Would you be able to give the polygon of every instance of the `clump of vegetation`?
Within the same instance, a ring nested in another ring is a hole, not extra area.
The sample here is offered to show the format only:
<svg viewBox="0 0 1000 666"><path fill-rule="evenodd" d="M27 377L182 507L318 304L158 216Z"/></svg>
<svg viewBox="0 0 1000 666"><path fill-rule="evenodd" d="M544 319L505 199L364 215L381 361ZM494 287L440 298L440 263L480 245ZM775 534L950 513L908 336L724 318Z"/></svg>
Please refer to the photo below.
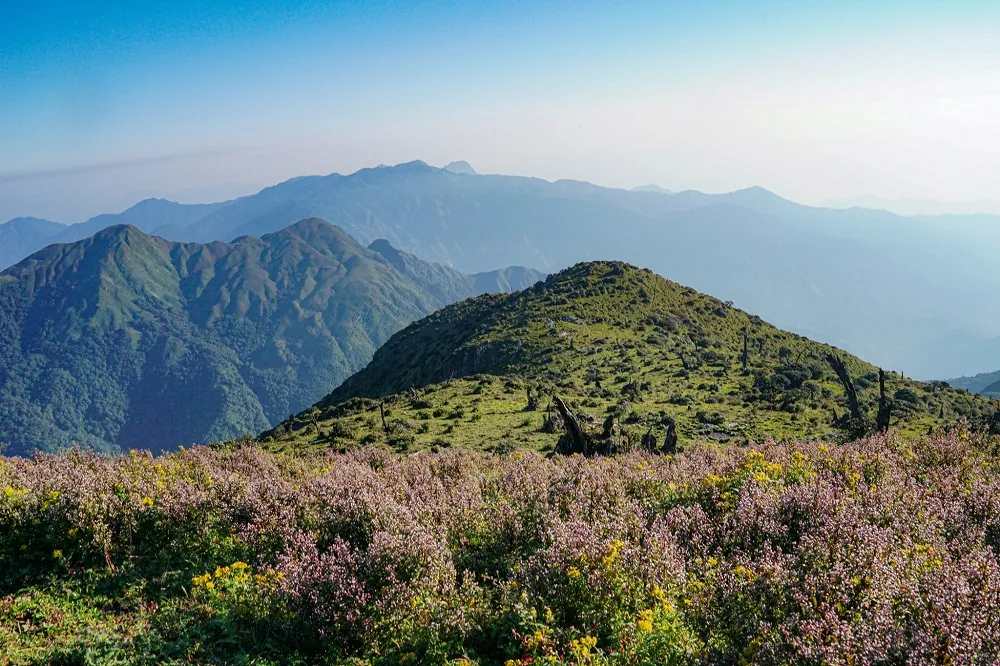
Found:
<svg viewBox="0 0 1000 666"><path fill-rule="evenodd" d="M437 664L974 663L991 661L1000 650L1000 514L1000 448L996 439L960 431L916 440L884 435L845 445L768 443L751 449L699 445L673 457L636 453L609 459L540 456L499 443L496 455L455 450L398 457L376 447L340 454L288 456L243 446L197 448L158 458L138 453L113 458L78 452L0 461L0 648L4 663L228 663Z"/></svg>

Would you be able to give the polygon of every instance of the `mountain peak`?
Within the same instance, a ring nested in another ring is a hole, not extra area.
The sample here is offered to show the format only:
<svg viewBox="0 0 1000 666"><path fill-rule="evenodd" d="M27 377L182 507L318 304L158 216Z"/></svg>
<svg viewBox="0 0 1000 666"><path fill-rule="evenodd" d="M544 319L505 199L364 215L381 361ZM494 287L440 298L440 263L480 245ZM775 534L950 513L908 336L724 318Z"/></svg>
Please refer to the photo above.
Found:
<svg viewBox="0 0 1000 666"><path fill-rule="evenodd" d="M27 216L29 217L16 217L0 224L2 226L11 225L11 227L17 226L36 225L41 226L64 227L63 224L40 218Z"/></svg>
<svg viewBox="0 0 1000 666"><path fill-rule="evenodd" d="M371 177L379 177L388 174L405 174L438 171L438 169L431 167L422 160L415 160L393 165L380 164L374 167L363 168L351 174L346 178L359 178L363 179ZM340 179L345 177L338 174L332 174L326 178Z"/></svg>
<svg viewBox="0 0 1000 666"><path fill-rule="evenodd" d="M669 195L674 193L670 190L662 187L654 183L643 185L632 188L632 192L649 192Z"/></svg>
<svg viewBox="0 0 1000 666"><path fill-rule="evenodd" d="M786 202L787 200L775 193L763 187L755 185L731 192L726 196L743 201L760 203L767 202Z"/></svg>
<svg viewBox="0 0 1000 666"><path fill-rule="evenodd" d="M290 230L297 232L313 232L332 228L335 226L318 217L311 217L305 218L287 227L286 231Z"/></svg>
<svg viewBox="0 0 1000 666"><path fill-rule="evenodd" d="M405 272L406 268L406 260L402 253L396 248L386 239L377 239L368 246L368 249L380 255L401 272Z"/></svg>
<svg viewBox="0 0 1000 666"><path fill-rule="evenodd" d="M147 239L151 238L137 227L130 224L120 224L106 227L93 235L94 240L133 242L140 239Z"/></svg>
<svg viewBox="0 0 1000 666"><path fill-rule="evenodd" d="M317 248L322 246L331 247L335 245L340 246L360 246L354 238L341 228L317 217L303 219L279 231L260 237L266 241L284 238L295 238Z"/></svg>
<svg viewBox="0 0 1000 666"><path fill-rule="evenodd" d="M184 205L165 198L156 197L152 197L141 200L134 205L128 210L135 211L155 210L184 207Z"/></svg>
<svg viewBox="0 0 1000 666"><path fill-rule="evenodd" d="M451 162L443 167L444 170L454 173L469 175L478 175L475 169L466 161L461 160Z"/></svg>
<svg viewBox="0 0 1000 666"><path fill-rule="evenodd" d="M408 162L400 163L387 168L391 170L404 172L409 171L424 171L432 169L427 163L421 160L414 160Z"/></svg>

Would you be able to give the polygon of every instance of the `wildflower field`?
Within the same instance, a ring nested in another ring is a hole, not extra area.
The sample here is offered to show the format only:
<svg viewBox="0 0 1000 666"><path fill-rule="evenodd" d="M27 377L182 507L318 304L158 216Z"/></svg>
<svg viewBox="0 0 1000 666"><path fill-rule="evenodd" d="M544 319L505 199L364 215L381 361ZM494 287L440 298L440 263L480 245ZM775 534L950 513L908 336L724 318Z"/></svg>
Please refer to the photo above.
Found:
<svg viewBox="0 0 1000 666"><path fill-rule="evenodd" d="M997 441L960 432L910 441L884 436L844 445L693 446L673 458L636 454L614 458L551 457L523 451L504 455L456 451L399 456L376 449L299 458L250 448L197 448L161 457L135 453L112 458L77 452L0 461L0 663L487 664L994 664L1000 649L1000 449Z"/></svg>

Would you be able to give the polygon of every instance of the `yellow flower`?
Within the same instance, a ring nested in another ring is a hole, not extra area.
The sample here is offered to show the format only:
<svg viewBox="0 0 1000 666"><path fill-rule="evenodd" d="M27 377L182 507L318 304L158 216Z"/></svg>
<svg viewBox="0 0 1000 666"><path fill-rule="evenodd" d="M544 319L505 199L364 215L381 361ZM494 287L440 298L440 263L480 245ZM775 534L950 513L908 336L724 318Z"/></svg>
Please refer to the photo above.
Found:
<svg viewBox="0 0 1000 666"><path fill-rule="evenodd" d="M570 651L576 656L585 658L590 656L591 650L597 646L597 638L590 636L585 636L570 642Z"/></svg>
<svg viewBox="0 0 1000 666"><path fill-rule="evenodd" d="M53 551L53 558L56 559L61 559L63 556L63 551L58 549Z"/></svg>
<svg viewBox="0 0 1000 666"><path fill-rule="evenodd" d="M214 584L212 581L208 581L204 585L206 589L210 591L214 590Z"/></svg>
<svg viewBox="0 0 1000 666"><path fill-rule="evenodd" d="M652 621L653 619L653 614L652 610L644 610L640 612L636 622L637 627L641 632L648 633L652 631L653 627Z"/></svg>
<svg viewBox="0 0 1000 666"><path fill-rule="evenodd" d="M143 506L148 507L152 507L154 503L153 499L147 496L142 498L141 502Z"/></svg>
<svg viewBox="0 0 1000 666"><path fill-rule="evenodd" d="M571 579L579 579L582 575L581 571L575 567L570 567L567 571L567 576Z"/></svg>
<svg viewBox="0 0 1000 666"><path fill-rule="evenodd" d="M615 539L610 545L609 551L603 559L603 564L605 567L609 567L619 560L621 551L624 545L622 541Z"/></svg>

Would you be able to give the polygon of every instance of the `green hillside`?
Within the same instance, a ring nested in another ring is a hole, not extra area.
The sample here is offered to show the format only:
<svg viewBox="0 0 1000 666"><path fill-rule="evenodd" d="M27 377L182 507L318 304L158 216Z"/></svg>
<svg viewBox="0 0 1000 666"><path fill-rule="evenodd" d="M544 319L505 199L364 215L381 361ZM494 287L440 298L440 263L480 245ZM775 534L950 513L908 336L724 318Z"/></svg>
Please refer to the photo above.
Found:
<svg viewBox="0 0 1000 666"><path fill-rule="evenodd" d="M359 444L384 442L403 450L456 445L477 448L512 446L551 449L564 429L552 404L554 395L564 399L590 432L607 431L606 420L615 437L635 444L648 432L662 444L672 423L683 443L699 437L716 441L845 437L852 432L845 389L830 366L829 354L843 360L855 385L864 418L873 421L879 396L877 368L836 349L781 330L728 304L624 263L580 263L518 294L482 296L449 306L395 334L375 355L372 362L312 408L263 435L272 448L317 447L349 448ZM893 404L891 427L910 433L924 433L962 418L982 419L996 410L988 400L936 383L921 383L887 372L886 392Z"/></svg>
<svg viewBox="0 0 1000 666"><path fill-rule="evenodd" d="M181 444L217 441L264 429L311 404L364 365L378 347L403 326L452 301L476 294L470 283L502 283L505 273L468 276L409 257L413 273L436 273L437 290L397 269L378 252L363 247L340 229L314 218L260 238L244 236L231 243L173 243L128 226L111 227L77 243L52 245L0 274L0 446L9 455L76 445L107 451L123 448L163 449Z"/></svg>

